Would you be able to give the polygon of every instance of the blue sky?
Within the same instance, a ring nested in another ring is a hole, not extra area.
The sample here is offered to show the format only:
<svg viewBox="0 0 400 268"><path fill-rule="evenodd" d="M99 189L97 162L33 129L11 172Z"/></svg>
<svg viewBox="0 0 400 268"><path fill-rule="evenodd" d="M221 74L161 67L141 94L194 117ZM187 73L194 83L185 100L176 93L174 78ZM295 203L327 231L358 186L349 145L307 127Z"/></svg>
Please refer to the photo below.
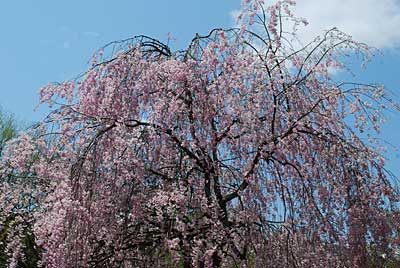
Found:
<svg viewBox="0 0 400 268"><path fill-rule="evenodd" d="M37 121L45 116L46 110L32 111L37 103L37 92L40 87L52 81L61 81L73 78L87 68L87 64L93 52L106 43L144 33L165 42L169 33L176 39L172 44L173 49L183 49L196 33L205 33L215 27L228 27L233 25L232 12L240 6L240 0L121 0L109 1L103 0L65 1L43 0L17 0L15 1L3 1L0 11L0 74L1 79L0 90L0 104L4 109L13 113L21 120L29 122ZM304 39L332 26L336 26L358 39L380 48L384 55L375 58L364 73L355 72L360 75L352 80L357 81L382 83L400 96L400 75L399 71L400 61L400 6L397 0L347 0L345 6L342 0L325 0L323 8L318 0L299 0L296 9L298 14L308 18L311 25L304 34ZM388 113L388 122L383 129L382 138L390 142L396 147L400 147L400 114ZM392 150L386 155L389 159L389 168L399 175L400 154Z"/></svg>
<svg viewBox="0 0 400 268"><path fill-rule="evenodd" d="M184 48L193 37L196 32L204 33L216 26L229 27L234 22L229 12L238 6L241 1L225 0L217 4L212 0L191 1L183 0L164 1L126 0L107 1L103 0L88 0L82 1L74 0L64 1L42 0L22 0L18 1L3 1L0 11L0 62L1 83L0 88L0 104L3 108L16 114L18 118L29 120L40 120L45 114L32 111L37 102L37 92L40 87L51 81L61 81L74 77L87 68L87 64L93 52L108 42L143 34L155 37L165 42L169 32L177 40L170 44L175 48Z"/></svg>

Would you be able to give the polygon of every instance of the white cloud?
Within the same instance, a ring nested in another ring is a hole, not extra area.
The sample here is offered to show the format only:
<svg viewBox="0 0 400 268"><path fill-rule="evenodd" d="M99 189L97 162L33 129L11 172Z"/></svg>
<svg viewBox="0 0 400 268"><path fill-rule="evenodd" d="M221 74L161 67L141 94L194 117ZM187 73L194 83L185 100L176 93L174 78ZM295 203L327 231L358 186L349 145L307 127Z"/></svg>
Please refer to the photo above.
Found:
<svg viewBox="0 0 400 268"><path fill-rule="evenodd" d="M68 26L64 25L63 25L59 27L59 30L62 31L69 31L70 29Z"/></svg>
<svg viewBox="0 0 400 268"><path fill-rule="evenodd" d="M86 31L82 33L84 34L82 35L84 35L88 36L93 37L95 38L100 36L100 34L96 32L90 31Z"/></svg>
<svg viewBox="0 0 400 268"><path fill-rule="evenodd" d="M69 41L65 41L64 43L63 41L63 48L65 49L69 49L71 47L71 43Z"/></svg>
<svg viewBox="0 0 400 268"><path fill-rule="evenodd" d="M391 48L400 46L400 0L298 0L296 5L293 9L295 15L306 18L310 24L306 27L299 28L299 37L305 43L312 40L318 35L320 35L326 30L336 27L340 30L350 35L357 41L379 48ZM266 2L271 3L271 1Z"/></svg>
<svg viewBox="0 0 400 268"><path fill-rule="evenodd" d="M305 0L299 0L293 11L299 16L307 18L310 24L299 32L305 40L310 40L324 30L334 27L352 36L355 40L366 43L377 48L383 48L394 47L400 45L400 0Z"/></svg>

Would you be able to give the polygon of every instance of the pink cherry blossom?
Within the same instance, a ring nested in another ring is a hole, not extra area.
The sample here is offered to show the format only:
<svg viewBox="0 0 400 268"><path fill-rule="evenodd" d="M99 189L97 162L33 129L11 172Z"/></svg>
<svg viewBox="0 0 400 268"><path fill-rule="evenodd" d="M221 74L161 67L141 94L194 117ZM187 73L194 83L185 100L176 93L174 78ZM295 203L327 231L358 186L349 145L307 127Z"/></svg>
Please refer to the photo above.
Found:
<svg viewBox="0 0 400 268"><path fill-rule="evenodd" d="M49 105L53 111L44 120L8 144L0 162L0 223L5 226L11 216L17 219L7 231L8 266L15 268L24 257L23 238L27 230L32 230L40 256L40 266L50 268L97 267L365 267L381 253L393 260L399 237L398 192L380 154L381 144L374 139L374 129L378 131L383 118L383 107L398 107L393 98L380 86L335 81L329 68L346 68L342 57L355 51L369 60L371 49L335 29L329 30L313 43L299 50L287 43L294 33L283 31L280 21L284 16L296 23L307 24L305 19L295 17L290 10L295 1L280 1L268 7L260 0L244 0L238 29L216 29L204 36L197 35L187 49L176 53L160 41L144 36L132 38L118 53L109 53L107 47L93 57L92 67L82 77L59 84L49 84L40 90L40 103Z"/></svg>

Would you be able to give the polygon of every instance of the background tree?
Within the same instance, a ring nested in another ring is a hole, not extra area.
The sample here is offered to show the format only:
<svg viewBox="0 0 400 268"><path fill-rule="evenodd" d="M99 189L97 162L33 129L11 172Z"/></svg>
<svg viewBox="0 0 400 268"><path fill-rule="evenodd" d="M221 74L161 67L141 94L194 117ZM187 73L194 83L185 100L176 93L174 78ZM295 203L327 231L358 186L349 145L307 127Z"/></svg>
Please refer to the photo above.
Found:
<svg viewBox="0 0 400 268"><path fill-rule="evenodd" d="M21 243L24 258L19 260L18 267L28 267L32 268L35 267L38 260L38 252L35 245L32 230L32 226L26 222L22 222L19 219L19 215L15 214L13 210L2 213L6 211L1 211L0 240L0 268L7 267L9 258L9 254L12 250L11 246L16 245L11 241L16 240ZM16 138L23 125L22 123L17 121L12 114L0 110L0 157L7 142L14 138ZM21 241L17 240L17 236L21 236ZM2 178L3 181L6 178ZM15 232L17 230L20 232Z"/></svg>
<svg viewBox="0 0 400 268"><path fill-rule="evenodd" d="M18 132L17 124L13 116L13 115L5 113L5 112L0 109L0 152L2 151L4 147L6 142L13 138L17 136L17 130Z"/></svg>
<svg viewBox="0 0 400 268"><path fill-rule="evenodd" d="M8 115L3 112L1 112L0 117L0 155L2 151L6 142L11 139L15 137L17 132L16 127L15 121L11 115ZM7 258L5 250L7 233L6 227L5 229L3 225L0 236L0 267L6 267L6 263Z"/></svg>
<svg viewBox="0 0 400 268"><path fill-rule="evenodd" d="M297 26L307 21L294 17L290 10L293 1L281 1L267 8L261 0L245 0L237 29L215 29L205 36L197 35L186 50L173 52L164 44L152 38L141 36L110 44L97 53L88 72L76 80L44 87L40 92L41 102L49 105L54 111L27 135L22 135L7 146L1 165L1 213L12 211L33 224L36 242L41 248L41 265L45 267L341 267L365 267L384 263L377 256L384 254L392 261L399 237L398 193L394 180L385 169L379 146L371 135L371 130L379 131L384 107L398 107L381 86L337 81L331 75L331 68L345 69L342 57L355 52L367 61L374 51L334 28L305 46L298 45L294 31L288 34L284 28L286 19ZM24 257L16 238L12 243L10 266L15 265Z"/></svg>

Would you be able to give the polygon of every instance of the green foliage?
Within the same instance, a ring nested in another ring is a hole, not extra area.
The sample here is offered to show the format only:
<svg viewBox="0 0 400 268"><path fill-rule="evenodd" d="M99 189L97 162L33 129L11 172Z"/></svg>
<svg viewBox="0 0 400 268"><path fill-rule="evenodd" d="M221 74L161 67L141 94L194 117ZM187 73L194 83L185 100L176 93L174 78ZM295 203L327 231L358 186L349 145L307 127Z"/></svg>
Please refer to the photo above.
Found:
<svg viewBox="0 0 400 268"><path fill-rule="evenodd" d="M7 233L9 228L9 221L6 221L4 225L1 227L0 232L0 268L4 268L7 267L7 256L5 252L6 246Z"/></svg>
<svg viewBox="0 0 400 268"><path fill-rule="evenodd" d="M398 257L394 256L389 256L385 253L379 252L376 247L372 246L369 246L367 250L369 254L369 257L368 268L396 268L400 267L400 260Z"/></svg>
<svg viewBox="0 0 400 268"><path fill-rule="evenodd" d="M0 109L0 152L2 151L6 142L13 138L17 136L18 128L19 130L18 125L13 115L11 114L6 113Z"/></svg>
<svg viewBox="0 0 400 268"><path fill-rule="evenodd" d="M40 249L36 246L35 239L30 226L29 225L23 229L22 238L22 251L24 255L24 260L18 263L18 267L23 268L38 268L38 262L40 259ZM8 257L6 253L6 243L9 233L9 229L13 227L14 224L22 224L20 223L15 223L13 217L9 217L3 224L3 225L0 229L0 268L7 268L8 262Z"/></svg>

